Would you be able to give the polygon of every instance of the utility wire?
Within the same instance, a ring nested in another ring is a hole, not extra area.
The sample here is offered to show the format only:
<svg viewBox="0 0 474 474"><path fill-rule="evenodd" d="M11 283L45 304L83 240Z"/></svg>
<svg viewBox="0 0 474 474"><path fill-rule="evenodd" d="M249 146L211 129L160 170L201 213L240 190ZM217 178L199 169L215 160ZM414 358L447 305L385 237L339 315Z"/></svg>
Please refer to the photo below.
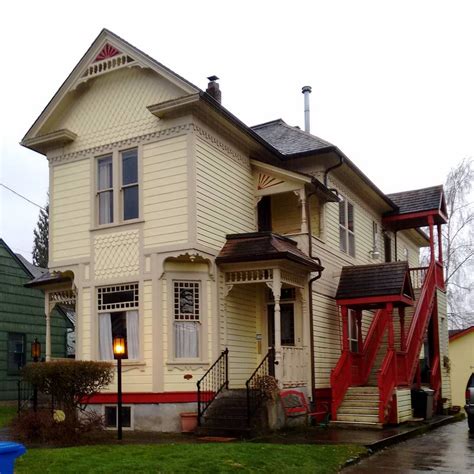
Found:
<svg viewBox="0 0 474 474"><path fill-rule="evenodd" d="M44 211L46 211L46 209L17 192L9 187L2 183L0 183L0 186L4 187L4 188L18 196L31 204L39 208Z"/></svg>

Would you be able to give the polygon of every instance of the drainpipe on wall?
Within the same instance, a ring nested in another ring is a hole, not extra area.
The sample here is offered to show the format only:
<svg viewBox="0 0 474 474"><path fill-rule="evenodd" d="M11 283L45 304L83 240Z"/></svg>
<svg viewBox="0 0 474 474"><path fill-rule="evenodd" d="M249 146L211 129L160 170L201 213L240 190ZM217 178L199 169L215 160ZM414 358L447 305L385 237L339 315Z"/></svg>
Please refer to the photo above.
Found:
<svg viewBox="0 0 474 474"><path fill-rule="evenodd" d="M311 381L312 389L315 390L315 361L314 340L313 333L314 329L313 320L313 302L312 298L313 294L313 283L321 278L322 272L321 270L319 274L309 280L308 289L308 306L310 318L310 343L311 365ZM306 203L307 209L308 235L308 239L309 245L308 250L310 258L317 260L320 265L321 263L320 258L314 258L312 250L312 232L311 225L310 202L310 198L317 193L313 192L307 195ZM312 392L311 394L312 398L314 398Z"/></svg>
<svg viewBox="0 0 474 474"><path fill-rule="evenodd" d="M325 170L324 177L324 184L327 188L328 175L330 172L339 167L344 163L344 156L340 155L339 156L339 163L330 167ZM332 191L333 191L333 189L329 189Z"/></svg>

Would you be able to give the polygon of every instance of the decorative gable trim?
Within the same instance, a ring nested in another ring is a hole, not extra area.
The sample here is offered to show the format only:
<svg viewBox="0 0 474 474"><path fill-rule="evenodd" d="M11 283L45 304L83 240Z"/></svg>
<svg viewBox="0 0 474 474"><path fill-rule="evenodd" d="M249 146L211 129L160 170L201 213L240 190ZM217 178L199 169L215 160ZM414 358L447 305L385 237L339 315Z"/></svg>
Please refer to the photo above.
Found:
<svg viewBox="0 0 474 474"><path fill-rule="evenodd" d="M99 35L48 104L25 135L21 143L24 146L29 147L28 143L31 139L36 138L42 127L52 115L65 96L79 84L99 75L124 67L136 66L149 69L155 72L183 91L183 95L199 92L199 89L188 81L108 30L104 29Z"/></svg>
<svg viewBox="0 0 474 474"><path fill-rule="evenodd" d="M58 147L74 141L78 137L75 133L67 129L64 129L43 135L33 138L24 140L22 143L25 146L36 151L40 152L44 152L47 148L52 147Z"/></svg>

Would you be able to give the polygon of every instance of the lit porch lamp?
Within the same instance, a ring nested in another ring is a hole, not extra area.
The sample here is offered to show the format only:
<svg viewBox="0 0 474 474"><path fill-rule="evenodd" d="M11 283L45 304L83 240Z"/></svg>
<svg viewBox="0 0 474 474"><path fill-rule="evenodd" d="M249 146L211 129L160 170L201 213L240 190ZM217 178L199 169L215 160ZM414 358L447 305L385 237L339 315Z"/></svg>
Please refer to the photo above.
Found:
<svg viewBox="0 0 474 474"><path fill-rule="evenodd" d="M41 343L39 342L37 337L36 336L34 340L31 344L31 356L33 360L33 362L37 363L40 359L41 355ZM34 385L33 390L33 409L35 413L37 411L38 401L38 394L37 387L38 386Z"/></svg>
<svg viewBox="0 0 474 474"><path fill-rule="evenodd" d="M40 360L41 354L41 344L38 340L38 338L35 338L33 342L31 344L31 356L33 360L33 362L37 362Z"/></svg>
<svg viewBox="0 0 474 474"><path fill-rule="evenodd" d="M126 344L124 336L116 336L113 340L113 351L114 355L117 360L117 436L118 440L122 440L122 366L121 361L125 354Z"/></svg>

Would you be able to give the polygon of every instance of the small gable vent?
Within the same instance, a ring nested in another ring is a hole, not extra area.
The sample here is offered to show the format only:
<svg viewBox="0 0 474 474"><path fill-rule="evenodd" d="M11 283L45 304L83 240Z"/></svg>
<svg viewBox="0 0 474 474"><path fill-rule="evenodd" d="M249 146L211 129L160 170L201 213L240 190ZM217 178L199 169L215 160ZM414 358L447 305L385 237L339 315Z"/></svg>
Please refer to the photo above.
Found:
<svg viewBox="0 0 474 474"><path fill-rule="evenodd" d="M119 50L107 43L100 52L95 59L95 63L96 62L111 58L117 55L121 54Z"/></svg>

